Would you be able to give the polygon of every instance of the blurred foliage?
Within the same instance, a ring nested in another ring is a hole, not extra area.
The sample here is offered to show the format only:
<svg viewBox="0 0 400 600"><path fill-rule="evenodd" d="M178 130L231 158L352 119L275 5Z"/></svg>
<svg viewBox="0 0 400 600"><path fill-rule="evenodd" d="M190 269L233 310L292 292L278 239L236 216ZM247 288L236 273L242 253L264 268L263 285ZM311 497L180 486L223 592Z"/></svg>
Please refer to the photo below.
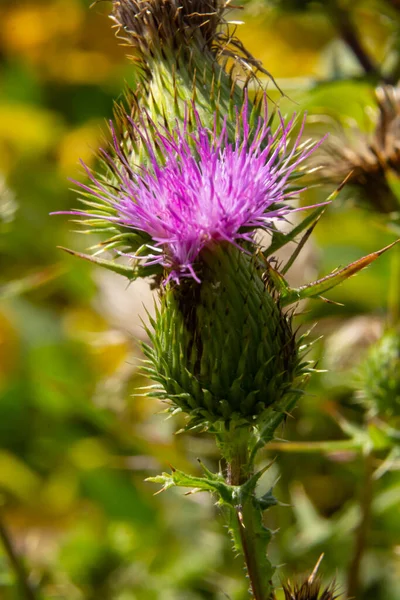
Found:
<svg viewBox="0 0 400 600"><path fill-rule="evenodd" d="M197 473L196 456L218 469L218 454L211 439L194 435L172 435L182 423L159 416L162 406L141 396L139 340L144 334L137 314L143 314L142 302L151 308L152 296L143 282L129 287L116 276L97 271L57 250L56 245L85 249L85 238L75 234L66 219L48 213L72 207L76 201L67 178L83 178L78 159L92 164L115 99L121 96L125 81L134 82L132 68L113 35L107 1L89 9L90 0L3 0L0 6L0 474L2 515L17 551L23 556L38 599L99 600L155 600L246 599L241 560L231 558L231 549L211 499L198 494L185 498L172 491L153 498L154 489L142 480L172 465ZM310 301L300 322L319 323L312 335L325 337L315 344L315 357L327 372L314 377L310 391L281 434L299 447L272 448L264 458L278 457L265 482L265 490L277 480L275 495L284 503L268 512L268 526L279 531L272 545L272 560L281 565L279 577L310 571L322 551L326 554L320 571L328 579L335 574L343 591L352 559L365 482L365 462L360 448L369 449L377 473L358 600L398 600L400 584L400 459L388 424L369 422L355 396L356 372L368 346L380 337L389 309L398 310L398 262L386 254L367 270L328 295L345 306ZM288 96L280 100L281 111L309 110L311 135L333 129L334 121L368 130L376 82L395 79L400 66L400 4L394 0L339 2L249 0L238 35L278 81ZM319 223L302 265L291 274L297 285L392 242L394 235L386 220L344 192ZM332 18L334 5L346 12L375 69L365 70ZM10 600L23 597L5 551L0 556L0 598ZM323 200L332 187L311 188L304 202ZM345 442L341 451L329 445L320 451L311 443L325 440Z"/></svg>

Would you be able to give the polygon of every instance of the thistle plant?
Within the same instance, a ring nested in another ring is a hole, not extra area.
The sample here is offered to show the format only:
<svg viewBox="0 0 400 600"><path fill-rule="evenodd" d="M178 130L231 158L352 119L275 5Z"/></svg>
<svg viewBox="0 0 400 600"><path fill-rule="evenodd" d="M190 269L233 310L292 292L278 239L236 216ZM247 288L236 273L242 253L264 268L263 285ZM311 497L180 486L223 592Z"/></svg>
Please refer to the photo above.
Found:
<svg viewBox="0 0 400 600"><path fill-rule="evenodd" d="M364 404L368 412L372 417L377 416L391 420L400 418L400 337L397 329L389 329L378 342L371 347L360 369L358 386L360 398Z"/></svg>
<svg viewBox="0 0 400 600"><path fill-rule="evenodd" d="M391 257L391 269L387 314L383 321L383 331L381 337L359 358L355 357L358 364L353 372L351 393L355 407L362 413L361 425L350 422L338 415L341 429L354 443L357 436L359 441L356 455L363 468L363 476L357 500L359 521L354 530L352 557L348 567L346 587L348 598L358 597L363 584L363 565L369 545L369 536L372 525L375 498L378 492L376 481L388 471L393 469L399 456L398 431L400 398L399 359L400 354L399 335L399 255L397 247ZM357 209L365 208L383 230L398 232L399 212L399 200L398 187L400 168L398 143L400 106L399 87L388 84L381 78L379 87L373 89L374 107L364 106L364 114L368 117L368 134L354 123L349 126L343 126L341 121L336 124L335 133L313 158L317 170L314 174L314 181L337 184L345 178L350 198L357 201ZM377 460L382 463L377 467Z"/></svg>
<svg viewBox="0 0 400 600"><path fill-rule="evenodd" d="M187 115L193 102L205 125L210 125L224 115L229 114L228 129L234 121L234 108L243 102L243 93L237 81L239 74L247 81L255 81L257 72L263 69L230 30L226 18L230 11L230 0L122 0L113 2L112 18L117 28L117 35L129 48L130 56L134 64L137 84L134 94L129 94L129 111L132 115L146 107L154 119L161 119L168 125L176 118L182 121L191 117ZM126 107L121 107L117 110L121 128L125 129ZM228 71L223 67L231 60Z"/></svg>
<svg viewBox="0 0 400 600"><path fill-rule="evenodd" d="M300 193L305 161L320 143L302 141L304 119L299 127L295 117L287 119L269 108L265 93L252 99L240 81L246 61L245 83L258 66L237 40L229 41L225 16L229 3L182 0L114 0L113 17L133 54L139 86L127 94L127 105L118 107L116 124L111 124L111 144L100 152L103 168L97 175L85 167L90 182L80 184L82 207L69 212L89 231L106 236L89 255L68 251L130 279L149 276L160 297L155 316L146 325L151 343L144 345L145 371L153 382L147 394L164 400L170 412L187 414L186 429L195 428L215 437L223 459L221 472L213 473L201 463L203 474L196 477L177 470L149 479L166 489L175 485L212 493L225 514L235 549L244 555L252 596L257 600L271 600L274 596L274 569L267 556L267 546L273 534L263 525L263 512L277 503L272 490L260 497L256 486L268 466L257 468L256 453L274 438L275 432L303 394L314 365L305 359L306 340L293 331L292 318L298 300L318 297L376 259L386 248L318 280L293 290L284 278L327 205L316 206L294 226L294 214L303 210L294 204ZM285 589L286 598L334 598L332 587L321 593L317 583L310 586ZM299 242L285 266L273 258L277 251L294 240ZM261 245L259 231L266 233L270 244ZM285 234L278 225L290 224ZM100 255L107 250L111 258Z"/></svg>
<svg viewBox="0 0 400 600"><path fill-rule="evenodd" d="M319 175L323 180L338 184L347 177L350 191L364 203L368 204L372 210L386 215L399 211L399 201L394 191L392 180L396 181L400 172L400 160L398 144L400 105L399 88L388 85L383 85L375 89L375 96L376 104L372 123L373 131L369 134L364 133L354 126L347 132L340 126L322 150L317 163L320 168Z"/></svg>

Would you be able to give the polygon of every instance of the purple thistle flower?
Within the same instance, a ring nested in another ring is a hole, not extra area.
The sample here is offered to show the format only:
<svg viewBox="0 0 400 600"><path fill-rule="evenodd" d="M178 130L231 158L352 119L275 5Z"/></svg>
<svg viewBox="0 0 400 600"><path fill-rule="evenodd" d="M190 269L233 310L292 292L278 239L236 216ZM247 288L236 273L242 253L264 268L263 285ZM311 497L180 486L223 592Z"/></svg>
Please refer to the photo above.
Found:
<svg viewBox="0 0 400 600"><path fill-rule="evenodd" d="M170 131L151 123L152 131L151 137L142 120L139 125L129 119L130 124L143 143L149 157L148 165L139 167L129 163L111 124L115 157L111 158L107 151L102 153L116 180L112 186L100 181L84 166L92 182L91 187L78 183L80 187L112 209L112 214L75 211L70 213L108 221L118 226L147 234L152 241L147 246L146 255L128 254L131 258L143 260L145 265L160 263L169 273L167 280L191 277L198 281L194 266L203 248L216 243L227 242L238 246L242 242L253 242L256 229L270 230L276 221L295 211L287 202L300 193L291 186L291 180L299 166L319 144L311 143L300 145L304 124L304 119L294 144L289 148L289 137L293 129L295 115L286 124L281 116L278 128L272 134L266 114L258 119L257 126L252 130L249 124L247 102L236 118L236 140L232 143L229 138L226 118L220 133L203 125L198 113L194 111L196 123L194 130L190 132L187 121L182 125L178 124Z"/></svg>

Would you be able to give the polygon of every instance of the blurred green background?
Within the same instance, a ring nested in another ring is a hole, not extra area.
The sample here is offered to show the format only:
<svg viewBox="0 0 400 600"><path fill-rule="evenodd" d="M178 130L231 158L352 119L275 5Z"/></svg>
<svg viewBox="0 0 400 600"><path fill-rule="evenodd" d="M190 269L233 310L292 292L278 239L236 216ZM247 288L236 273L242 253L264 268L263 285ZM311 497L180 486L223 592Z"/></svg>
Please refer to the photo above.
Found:
<svg viewBox="0 0 400 600"><path fill-rule="evenodd" d="M211 467L218 468L218 454L211 439L203 435L173 435L182 423L158 414L163 405L140 396L140 340L144 335L138 315L153 302L146 281L127 287L125 281L61 253L59 245L83 250L93 242L74 232L66 217L49 216L50 211L67 210L77 203L68 178L83 178L79 157L92 166L115 100L121 98L125 83L134 81L132 68L107 19L111 3L101 2L89 10L90 0L0 0L0 513L17 552L22 554L39 599L94 600L243 600L248 597L241 559L232 557L230 543L211 498L172 491L154 497L155 488L144 479L172 466L196 473L198 455ZM344 43L323 2L254 0L231 18L245 20L236 33L274 76L288 96L279 103L284 112L309 110L311 134L331 129L335 120L370 131L377 74L364 72L353 52ZM362 454L351 449L333 452L301 451L282 452L278 445L261 458L278 457L263 486L276 485L275 494L284 504L268 511L266 525L279 530L271 546L271 559L280 566L276 579L310 572L322 551L326 553L320 572L327 581L335 575L343 592L354 551L366 466ZM355 368L367 346L380 336L399 271L393 256L385 255L367 270L328 295L345 306L315 302L308 304L301 322L318 323L313 337L326 336L314 348L321 368L329 371L315 376L310 390L281 435L299 442L347 439L339 420L344 417L362 432L363 412L354 400ZM378 427L369 431L374 443L373 466L381 470L373 485L374 495L358 600L400 600L400 498L399 453L388 451ZM291 279L301 284L392 242L396 238L384 219L345 193L329 208ZM385 70L395 72L400 47L398 3L368 0L345 2L369 56ZM0 547L0 599L23 599L7 556ZM334 187L312 188L303 202L322 200Z"/></svg>

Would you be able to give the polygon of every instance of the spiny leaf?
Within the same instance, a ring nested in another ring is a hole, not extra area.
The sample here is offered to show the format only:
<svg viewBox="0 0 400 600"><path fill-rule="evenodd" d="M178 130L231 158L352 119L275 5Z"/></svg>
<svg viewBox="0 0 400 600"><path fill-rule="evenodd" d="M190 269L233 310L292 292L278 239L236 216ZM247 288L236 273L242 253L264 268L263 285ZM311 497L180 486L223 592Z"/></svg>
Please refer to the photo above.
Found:
<svg viewBox="0 0 400 600"><path fill-rule="evenodd" d="M294 289L286 289L280 288L281 294L281 304L284 307L307 298L317 298L329 290L338 285L370 264L385 252L397 244L400 240L396 241L380 250L372 253L350 264L345 267L326 276L316 281L301 287Z"/></svg>
<svg viewBox="0 0 400 600"><path fill-rule="evenodd" d="M254 495L255 490L258 483L260 479L265 472L271 468L275 461L274 459L253 475L239 488L239 492L238 497L240 498L240 502L243 504Z"/></svg>
<svg viewBox="0 0 400 600"><path fill-rule="evenodd" d="M263 279L265 275L267 276L266 280L270 280L272 283L275 290L279 293L281 297L285 297L291 293L291 289L288 283L279 270L274 268L268 261L265 261L266 271L263 277Z"/></svg>
<svg viewBox="0 0 400 600"><path fill-rule="evenodd" d="M270 246L263 253L265 257L270 256L290 242L294 241L298 235L316 223L326 209L325 205L318 207L311 213L298 225L292 229L289 233L285 234L279 231L274 232Z"/></svg>
<svg viewBox="0 0 400 600"><path fill-rule="evenodd" d="M207 491L217 493L221 501L231 506L234 506L235 487L227 484L223 479L222 475L214 474L210 477L195 477L173 468L171 473L163 473L158 476L147 478L146 481L154 483L161 483L163 486L160 491L164 491L172 487L183 487L192 488L192 493L203 491Z"/></svg>
<svg viewBox="0 0 400 600"><path fill-rule="evenodd" d="M274 497L273 493L273 489L272 488L267 492L260 498L257 501L262 511L263 510L264 511L273 506L279 505L278 504L278 500Z"/></svg>
<svg viewBox="0 0 400 600"><path fill-rule="evenodd" d="M262 427L259 432L257 437L258 439L251 450L250 457L250 464L253 464L256 455L259 449L260 449L273 440L274 436L276 430L297 403L298 395L293 393L287 395L278 407L270 407L263 421Z"/></svg>
<svg viewBox="0 0 400 600"><path fill-rule="evenodd" d="M60 246L58 248L76 257L84 259L90 262L124 276L128 277L128 279L133 280L137 278L138 274L138 269L117 263L116 262L100 258L86 254L74 251L70 249Z"/></svg>
<svg viewBox="0 0 400 600"><path fill-rule="evenodd" d="M322 215L326 207L321 207L323 209L307 230L306 230L294 251L284 267L281 272L282 275L285 275L290 268L294 263L298 256L311 235L314 229Z"/></svg>
<svg viewBox="0 0 400 600"><path fill-rule="evenodd" d="M300 247L294 254L285 267L283 274L287 271L296 258L302 247L307 240L313 229L326 209L327 205L333 202L336 198L347 182L349 178L349 175L337 188L332 194L330 194L325 203L317 207L298 225L291 231L286 234L276 230L273 235L271 244L264 253L265 257L271 256L275 252L290 242L294 241L299 234L306 230L304 237L299 243Z"/></svg>

